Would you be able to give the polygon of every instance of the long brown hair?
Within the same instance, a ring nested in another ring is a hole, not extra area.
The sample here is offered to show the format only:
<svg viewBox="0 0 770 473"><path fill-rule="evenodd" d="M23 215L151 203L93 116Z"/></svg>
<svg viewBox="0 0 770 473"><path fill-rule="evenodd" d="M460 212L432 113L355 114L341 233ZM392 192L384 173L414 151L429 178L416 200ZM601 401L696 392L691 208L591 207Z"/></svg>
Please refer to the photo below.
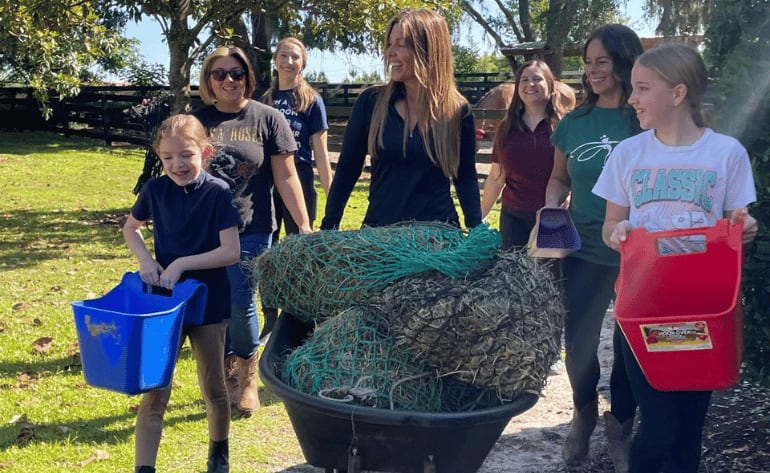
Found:
<svg viewBox="0 0 770 473"><path fill-rule="evenodd" d="M582 58L585 62L589 45L594 39L599 40L606 51L612 59L614 77L621 87L621 96L620 107L628 107L627 100L631 93L631 84L630 80L631 70L637 57L642 54L644 50L641 41L636 33L627 26L618 24L606 24L595 29L584 44ZM585 70L582 77L584 96L581 105L586 107L587 111L594 107L599 97L592 89Z"/></svg>
<svg viewBox="0 0 770 473"><path fill-rule="evenodd" d="M515 129L524 131L523 115L525 111L525 106L519 94L521 78L525 69L530 67L544 77L546 83L548 100L545 109L549 127L552 132L560 120L570 109L565 102L570 102L562 97L562 92L556 88L556 80L548 65L544 62L539 60L531 60L523 64L517 71L515 78L515 93L504 118L500 123L496 132L494 146L504 146L511 131ZM574 92L572 95L574 104Z"/></svg>
<svg viewBox="0 0 770 473"><path fill-rule="evenodd" d="M316 99L317 94L310 84L305 80L304 76L300 75L299 79L299 83L292 91L295 105L294 111L301 113L306 111L313 103ZM273 62L277 63L277 57L283 45L293 45L298 47L301 51L302 67L303 71L307 64L307 51L305 45L298 39L294 37L285 37L277 43L273 56ZM279 77L276 72L269 89L262 95L261 100L265 103L272 106L275 92L279 90Z"/></svg>
<svg viewBox="0 0 770 473"><path fill-rule="evenodd" d="M417 126L424 143L426 153L434 164L441 168L445 176L452 178L457 176L459 166L461 119L471 111L467 101L460 93L455 83L451 39L446 21L436 11L421 9L404 9L390 22L385 35L384 50L388 48L388 40L395 25L401 25L405 43L413 53L415 76L421 86L418 97L418 115ZM383 147L383 133L391 97L396 91L403 90L403 84L390 80L380 91L373 112L368 140L369 154L375 157L377 148ZM405 126L403 137L403 149L405 153L408 131Z"/></svg>

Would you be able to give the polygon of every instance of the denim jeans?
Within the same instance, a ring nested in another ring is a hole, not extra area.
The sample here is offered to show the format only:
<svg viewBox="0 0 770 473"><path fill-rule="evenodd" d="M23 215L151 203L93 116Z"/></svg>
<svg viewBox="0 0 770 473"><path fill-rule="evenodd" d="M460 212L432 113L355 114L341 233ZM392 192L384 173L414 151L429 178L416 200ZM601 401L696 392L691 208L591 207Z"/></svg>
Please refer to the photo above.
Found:
<svg viewBox="0 0 770 473"><path fill-rule="evenodd" d="M253 272L249 267L251 260L271 246L272 236L269 232L262 234L240 234L241 255L238 262L227 267L231 293L231 316L229 320L225 350L225 356L233 354L245 359L250 357L257 351L259 344L259 320L257 311L256 296L258 286L253 279Z"/></svg>

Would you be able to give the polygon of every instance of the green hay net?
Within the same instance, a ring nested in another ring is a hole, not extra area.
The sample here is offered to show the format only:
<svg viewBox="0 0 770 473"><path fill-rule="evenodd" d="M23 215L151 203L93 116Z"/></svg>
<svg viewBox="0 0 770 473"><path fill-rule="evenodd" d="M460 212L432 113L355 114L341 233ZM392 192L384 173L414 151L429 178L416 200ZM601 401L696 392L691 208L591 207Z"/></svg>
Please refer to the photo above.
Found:
<svg viewBox="0 0 770 473"><path fill-rule="evenodd" d="M441 403L440 383L435 372L403 350L396 349L394 340L388 333L380 311L372 307L356 306L322 323L305 342L288 356L281 370L281 378L289 386L303 393L319 396L328 400L370 407L426 412L439 411Z"/></svg>
<svg viewBox="0 0 770 473"><path fill-rule="evenodd" d="M410 275L432 270L450 277L463 278L488 266L501 244L500 233L482 224L467 232L449 225L433 223L410 223L383 227L367 227L353 231L321 231L306 235L291 235L255 259L253 266L254 279L259 285L263 305L281 308L304 321L321 321L351 307L356 301L367 300L380 292L387 284Z"/></svg>
<svg viewBox="0 0 770 473"><path fill-rule="evenodd" d="M481 388L495 390L500 398L510 400L525 392L539 394L544 386L550 367L560 354L560 341L564 310L558 288L549 265L528 257L523 251L502 252L486 270L472 278L460 280L433 273L407 278L392 284L383 291L380 298L388 310L392 333L401 347L437 368L440 374L450 373L459 380Z"/></svg>

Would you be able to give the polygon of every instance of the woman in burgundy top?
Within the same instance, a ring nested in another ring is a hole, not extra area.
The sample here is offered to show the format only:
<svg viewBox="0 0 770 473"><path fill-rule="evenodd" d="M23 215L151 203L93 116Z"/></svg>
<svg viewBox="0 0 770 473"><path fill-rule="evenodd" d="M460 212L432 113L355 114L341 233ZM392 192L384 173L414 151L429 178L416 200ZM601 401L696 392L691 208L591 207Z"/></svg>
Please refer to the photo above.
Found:
<svg viewBox="0 0 770 473"><path fill-rule="evenodd" d="M502 209L500 217L500 230L505 248L525 246L534 223L537 210L544 206L545 190L553 165L554 148L550 140L551 133L562 117L575 103L574 95L565 97L572 92L566 88L556 89L554 76L546 63L537 60L524 63L516 74L515 83L516 92L504 118L497 130L493 148L492 165L484 186L481 207L484 219L502 193Z"/></svg>

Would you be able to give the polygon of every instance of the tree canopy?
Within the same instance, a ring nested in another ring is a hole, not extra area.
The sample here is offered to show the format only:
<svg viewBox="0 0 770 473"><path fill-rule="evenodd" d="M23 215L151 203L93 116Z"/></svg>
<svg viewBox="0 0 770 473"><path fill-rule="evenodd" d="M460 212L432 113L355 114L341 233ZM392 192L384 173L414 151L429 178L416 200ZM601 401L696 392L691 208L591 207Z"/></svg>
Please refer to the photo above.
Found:
<svg viewBox="0 0 770 473"><path fill-rule="evenodd" d="M93 65L97 65L108 71L119 69L125 65L125 60L132 55L132 43L121 36L118 30L126 19L97 0L0 0L0 81L4 83L19 83L31 86L47 117L51 112L47 105L50 90L63 97L78 95L82 82L87 82L91 77Z"/></svg>
<svg viewBox="0 0 770 473"><path fill-rule="evenodd" d="M595 27L605 23L619 21L617 0L497 0L490 2L483 0L461 0L462 9L476 22L494 42L499 49L504 49L520 43L545 42L551 52L544 58L556 75L560 75L564 51L569 45L582 42ZM514 70L517 65L513 58L508 57L511 66Z"/></svg>
<svg viewBox="0 0 770 473"><path fill-rule="evenodd" d="M158 22L169 49L168 82L177 101L177 112L188 107L191 68L214 46L233 43L244 48L253 61L261 87L270 79L271 44L278 38L288 35L298 36L308 47L323 50L373 53L381 49L384 28L396 12L407 7L425 7L439 10L453 26L463 14L478 23L499 49L521 42L545 41L553 52L545 57L557 74L561 71L562 52L572 44L581 42L595 26L612 21L619 21L618 6L623 0L394 0L390 2L373 2L369 0L234 0L227 2L210 0L22 0L0 0L0 81L30 84L43 105L47 102L50 89L61 98L77 94L81 83L86 82L94 75L94 64L106 71L116 71L129 65L142 64L131 41L121 36L127 21L152 18ZM659 31L685 33L708 20L714 0L646 0L647 15L661 19ZM130 76L138 80L154 80L160 70L140 75L135 66Z"/></svg>

